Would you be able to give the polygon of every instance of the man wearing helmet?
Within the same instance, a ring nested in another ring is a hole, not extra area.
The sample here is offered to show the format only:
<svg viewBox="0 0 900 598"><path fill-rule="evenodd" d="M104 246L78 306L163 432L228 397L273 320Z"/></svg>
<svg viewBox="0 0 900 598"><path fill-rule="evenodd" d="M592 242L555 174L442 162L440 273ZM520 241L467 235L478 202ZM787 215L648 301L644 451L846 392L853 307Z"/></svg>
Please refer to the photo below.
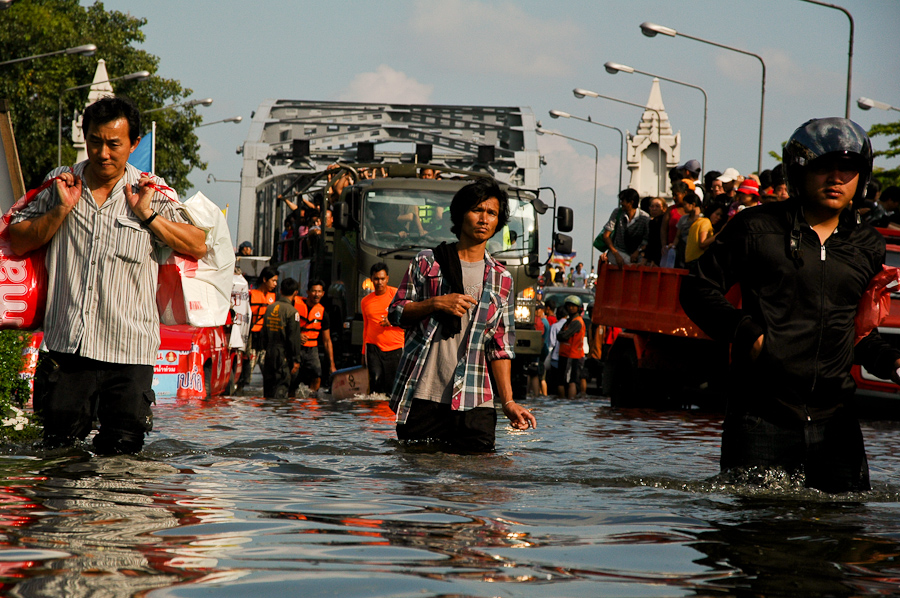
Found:
<svg viewBox="0 0 900 598"><path fill-rule="evenodd" d="M874 331L855 344L854 318L864 290L885 261L885 241L872 227L860 223L853 205L859 204L872 170L872 148L864 129L844 118L827 118L808 121L794 132L783 151L790 195L787 201L770 203L737 214L697 264L697 271L682 282L681 301L686 313L713 339L731 343L733 389L729 395L722 441L721 470L776 469L804 476L804 485L829 492L860 491L870 489L864 445L853 402L855 387L850 372L853 363L861 363L873 374L899 383L900 352L890 346ZM733 307L723 296L735 284L741 285L742 308Z"/></svg>
<svg viewBox="0 0 900 598"><path fill-rule="evenodd" d="M559 361L560 387L566 387L567 397L570 399L575 398L581 378L584 354L583 343L586 332L584 321L581 315L582 307L582 300L576 294L565 297L564 305L568 315L566 322L557 334L557 340L559 344Z"/></svg>

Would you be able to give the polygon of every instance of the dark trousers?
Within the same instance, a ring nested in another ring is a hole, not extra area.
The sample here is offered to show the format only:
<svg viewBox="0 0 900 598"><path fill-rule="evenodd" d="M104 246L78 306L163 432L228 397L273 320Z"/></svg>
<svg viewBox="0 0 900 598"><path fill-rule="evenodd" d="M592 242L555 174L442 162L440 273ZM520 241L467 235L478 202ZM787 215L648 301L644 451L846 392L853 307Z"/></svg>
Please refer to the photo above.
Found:
<svg viewBox="0 0 900 598"><path fill-rule="evenodd" d="M45 444L49 447L68 445L86 438L92 429L95 417L100 423L99 431L93 440L94 449L100 454L138 453L143 446L145 433L151 431L153 420L151 405L156 400L152 389L153 367L146 365L115 364L88 359L76 354L50 352L42 357L36 372L34 390L34 409L43 421Z"/></svg>
<svg viewBox="0 0 900 598"><path fill-rule="evenodd" d="M375 392L387 394L391 393L402 353L402 348L391 351L383 351L374 344L366 344L366 363L368 372L370 392Z"/></svg>
<svg viewBox="0 0 900 598"><path fill-rule="evenodd" d="M437 441L447 444L452 449L465 452L489 452L494 450L497 415L495 408L477 408L465 411L454 411L450 405L414 398L405 424L398 424L396 428L398 439L402 441Z"/></svg>
<svg viewBox="0 0 900 598"><path fill-rule="evenodd" d="M291 389L292 379L291 369L294 363L288 360L285 354L284 347L280 345L274 344L267 348L265 361L262 368L263 374L263 394L265 398L271 398L282 399L287 398Z"/></svg>
<svg viewBox="0 0 900 598"><path fill-rule="evenodd" d="M723 471L756 466L763 467L782 467L791 473L804 472L807 487L833 493L870 490L868 467L863 438L858 421L852 414L840 411L828 420L790 427L778 425L754 415L729 415L725 421L722 442L721 467Z"/></svg>

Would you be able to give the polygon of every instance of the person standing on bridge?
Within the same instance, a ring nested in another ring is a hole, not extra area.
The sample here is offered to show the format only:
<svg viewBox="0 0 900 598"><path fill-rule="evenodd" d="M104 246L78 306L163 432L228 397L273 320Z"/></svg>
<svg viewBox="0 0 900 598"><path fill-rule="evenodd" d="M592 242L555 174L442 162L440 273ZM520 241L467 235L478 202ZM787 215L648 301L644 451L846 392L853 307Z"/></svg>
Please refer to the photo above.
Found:
<svg viewBox="0 0 900 598"><path fill-rule="evenodd" d="M398 439L406 441L439 440L455 450L478 452L493 451L497 416L493 400L499 400L504 413L516 430L536 426L535 417L512 398L511 361L514 357L515 335L513 312L515 295L512 275L486 252L486 243L509 219L508 195L493 179L482 178L461 188L452 199L450 211L457 242L422 251L411 261L389 310L389 322L407 328L407 337L390 404L396 415Z"/></svg>
<svg viewBox="0 0 900 598"><path fill-rule="evenodd" d="M862 127L842 117L810 120L793 133L782 152L791 199L769 203L737 214L696 264L695 274L686 278L681 285L681 303L687 315L715 340L731 343L733 389L729 395L722 440L721 469L741 473L758 468L777 468L791 474L804 474L806 486L829 492L862 491L870 489L867 460L861 431L855 412L852 364L859 363L876 376L899 382L900 352L883 340L876 330L857 340L854 320L864 291L885 260L885 241L871 226L860 223L854 207L861 200L872 171L872 147ZM724 296L734 284L740 284L743 304L737 309Z"/></svg>
<svg viewBox="0 0 900 598"><path fill-rule="evenodd" d="M72 444L88 437L96 413L101 426L93 441L94 450L103 454L136 453L142 449L145 433L152 429L153 371L160 342L159 316L156 304L158 249L163 246L198 259L206 255L205 231L193 226L176 207L177 196L159 177L142 173L126 161L140 142L140 112L130 100L107 96L85 109L83 123L88 161L54 170L47 178L56 177L53 186L37 195L35 200L13 216L9 231L13 252L20 256L47 244L46 264L49 276L44 340L49 350L35 374L34 405L44 424L44 441L48 447Z"/></svg>

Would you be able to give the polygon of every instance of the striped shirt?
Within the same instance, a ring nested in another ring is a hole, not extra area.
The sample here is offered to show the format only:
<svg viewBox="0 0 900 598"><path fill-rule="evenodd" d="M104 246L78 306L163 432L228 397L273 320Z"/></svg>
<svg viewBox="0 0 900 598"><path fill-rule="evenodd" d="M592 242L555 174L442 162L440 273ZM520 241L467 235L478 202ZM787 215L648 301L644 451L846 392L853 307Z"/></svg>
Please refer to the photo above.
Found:
<svg viewBox="0 0 900 598"><path fill-rule="evenodd" d="M124 184L138 184L141 172L128 163L124 174L102 206L98 207L87 184L83 183L82 198L67 216L47 246L48 296L44 326L44 340L50 350L67 353L79 352L83 357L110 363L145 365L155 365L160 340L159 319L156 298L159 249L163 246L140 222L125 200ZM61 203L53 184L12 218L12 224L40 216ZM157 191L152 198L152 208L168 220L185 223L186 219L169 199ZM75 175L81 178L88 161L74 166ZM65 167L51 171L47 178L54 177L69 169ZM166 191L169 196L178 199L174 191ZM155 183L165 185L157 176Z"/></svg>
<svg viewBox="0 0 900 598"><path fill-rule="evenodd" d="M453 376L452 409L462 411L472 409L494 398L489 362L500 359L513 359L515 343L513 278L505 268L485 252L485 267L483 287L480 298L472 315L472 325L460 334L468 334L464 356L457 364ZM393 390L390 407L397 415L397 423L405 423L416 391L416 387L439 326L437 318L428 317L409 325L402 325L400 321L404 308L409 302L419 301L450 293L450 285L444 279L431 249L421 252L411 261L388 311L388 319L393 325L407 327L405 344Z"/></svg>

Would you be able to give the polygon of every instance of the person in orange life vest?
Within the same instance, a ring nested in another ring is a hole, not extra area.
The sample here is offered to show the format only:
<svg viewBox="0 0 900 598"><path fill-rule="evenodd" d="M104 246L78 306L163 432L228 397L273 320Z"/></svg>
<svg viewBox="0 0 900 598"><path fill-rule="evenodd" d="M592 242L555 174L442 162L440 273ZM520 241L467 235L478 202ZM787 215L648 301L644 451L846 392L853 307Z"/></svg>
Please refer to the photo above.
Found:
<svg viewBox="0 0 900 598"><path fill-rule="evenodd" d="M262 344L261 333L267 307L276 300L276 291L278 284L278 273L276 269L270 266L263 269L258 276L256 288L250 290L251 323L250 328L250 337L247 350L244 355L241 379L238 384L238 395L242 391L243 387L250 382L252 371L258 362L262 370L266 347Z"/></svg>
<svg viewBox="0 0 900 598"><path fill-rule="evenodd" d="M329 362L331 374L336 371L330 334L330 320L321 300L324 296L324 281L317 279L311 279L307 286L307 296L305 300L297 296L294 300L294 305L300 315L303 346L300 356L300 368L292 385L292 395L296 394L296 389L301 382L307 385L311 391L316 391L321 387L322 368L318 350L319 346L323 347Z"/></svg>
<svg viewBox="0 0 900 598"><path fill-rule="evenodd" d="M364 328L363 349L363 363L367 368L369 376L369 391L389 394L392 389L404 343L404 332L402 328L392 326L387 319L387 310L398 288L388 286L389 273L387 264L380 262L373 265L370 271L370 277L375 291L363 298L361 304Z"/></svg>
<svg viewBox="0 0 900 598"><path fill-rule="evenodd" d="M575 397L581 378L584 353L583 343L586 332L585 324L581 314L582 308L582 300L577 296L571 295L565 298L565 307L568 314L567 320L557 335L557 340L559 344L559 369L561 376L560 382L567 387L567 395L570 399Z"/></svg>

